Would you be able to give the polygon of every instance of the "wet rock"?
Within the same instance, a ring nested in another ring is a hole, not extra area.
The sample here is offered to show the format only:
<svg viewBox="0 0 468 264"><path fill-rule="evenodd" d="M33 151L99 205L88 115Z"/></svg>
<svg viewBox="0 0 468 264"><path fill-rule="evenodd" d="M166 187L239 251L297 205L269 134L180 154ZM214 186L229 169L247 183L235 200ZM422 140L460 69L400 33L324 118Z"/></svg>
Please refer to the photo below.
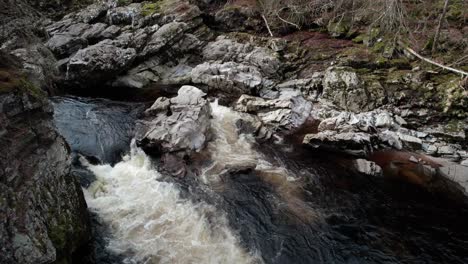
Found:
<svg viewBox="0 0 468 264"><path fill-rule="evenodd" d="M443 166L437 169L437 173L436 177L431 184L431 189L439 192L443 192L447 194L452 198L457 201L468 202L468 167L463 166L459 165L451 165L447 166Z"/></svg>
<svg viewBox="0 0 468 264"><path fill-rule="evenodd" d="M179 90L177 96L170 99L162 97L157 100L146 112L146 117L137 124L136 131L136 136L137 144L143 148L146 152L159 155L165 153L179 153L183 156L200 151L204 147L206 142L209 138L211 108L207 100L204 98L205 94L198 88L191 86L182 86Z"/></svg>
<svg viewBox="0 0 468 264"><path fill-rule="evenodd" d="M0 263L48 263L65 261L90 239L86 205L81 189L76 179L70 176L70 155L68 146L61 136L56 132L52 122L50 106L44 97L17 90L19 91L0 94L0 143L2 150L0 157L0 208L2 214L0 221Z"/></svg>
<svg viewBox="0 0 468 264"><path fill-rule="evenodd" d="M363 159L358 159L353 162L356 169L359 172L369 176L374 176L379 177L383 176L383 172L381 167L374 162Z"/></svg>
<svg viewBox="0 0 468 264"><path fill-rule="evenodd" d="M136 57L136 51L131 48L120 48L113 45L112 42L107 41L103 41L99 43L78 51L70 60L68 64L68 80L80 82L80 85L85 85L88 83L99 83L112 78L116 75L128 68Z"/></svg>
<svg viewBox="0 0 468 264"><path fill-rule="evenodd" d="M278 131L282 130L284 131L291 132L299 128L303 124L304 124L308 117L312 108L312 104L304 99L299 93L283 93L276 99L267 100L259 97L250 96L245 94L240 97L235 105L235 109L242 112L251 113L257 115L264 124Z"/></svg>
<svg viewBox="0 0 468 264"><path fill-rule="evenodd" d="M335 152L342 153L354 156L362 157L366 157L372 152L373 148L373 142L375 139L374 137L366 133L358 132L347 132L339 133L335 131L324 131L316 134L308 134L304 137L303 144L312 148L322 150Z"/></svg>
<svg viewBox="0 0 468 264"><path fill-rule="evenodd" d="M71 97L54 97L51 99L54 109L54 122L59 132L67 141L73 153L78 153L99 163L113 164L120 161L122 156L129 150L130 143L134 133L133 131L137 117L144 111L144 105L137 103L129 103L117 102L104 99L91 99Z"/></svg>
<svg viewBox="0 0 468 264"><path fill-rule="evenodd" d="M233 62L228 62L224 63L220 62L212 62L214 63L205 62L195 67L192 71L192 82L198 84L203 84L208 86L208 90L216 90L228 94L240 95L241 94L249 94L263 86L271 85L271 81L264 79L259 70L255 67Z"/></svg>

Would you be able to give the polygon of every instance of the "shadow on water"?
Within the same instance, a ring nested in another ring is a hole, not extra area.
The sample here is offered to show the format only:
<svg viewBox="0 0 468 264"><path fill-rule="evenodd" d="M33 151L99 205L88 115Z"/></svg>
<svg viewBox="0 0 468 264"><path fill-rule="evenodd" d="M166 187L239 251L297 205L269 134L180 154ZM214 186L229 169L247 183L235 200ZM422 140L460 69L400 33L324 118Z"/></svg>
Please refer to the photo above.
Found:
<svg viewBox="0 0 468 264"><path fill-rule="evenodd" d="M239 232L243 243L249 248L254 248L260 251L266 263L468 263L468 210L438 196L433 195L415 186L400 182L394 182L379 178L371 178L355 173L339 158L320 153L314 154L299 147L293 151L283 150L281 146L267 145L260 147L260 151L271 160L281 161L281 165L286 167L289 173L296 175L301 187L294 206L302 206L302 210L298 211L285 205L284 196L278 192L278 187L266 181L262 176L255 173L247 173L231 174L224 179L227 186L222 194L231 225ZM302 214L305 209L313 216L304 218Z"/></svg>

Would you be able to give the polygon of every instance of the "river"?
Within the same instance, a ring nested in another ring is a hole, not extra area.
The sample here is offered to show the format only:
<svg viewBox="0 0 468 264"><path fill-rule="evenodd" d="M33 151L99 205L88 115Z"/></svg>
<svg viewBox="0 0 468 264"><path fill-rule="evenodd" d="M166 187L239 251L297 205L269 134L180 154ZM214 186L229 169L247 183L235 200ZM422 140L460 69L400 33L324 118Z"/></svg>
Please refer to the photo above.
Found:
<svg viewBox="0 0 468 264"><path fill-rule="evenodd" d="M131 139L133 124L144 107L141 103L124 103L107 100L72 97L54 97L55 121L61 134L67 139L74 154L75 170L92 172L83 187L88 207L94 218L96 241L105 244L99 249L109 253L97 259L97 263L468 263L468 210L409 184L361 175L351 170L347 160L324 153L314 153L287 141L258 145L250 135L237 135L234 122L238 113L215 102L211 104L213 111L212 127L215 136L198 158L199 173L181 178L170 177L157 171L157 160L148 156L133 143ZM105 256L113 256L111 261Z"/></svg>

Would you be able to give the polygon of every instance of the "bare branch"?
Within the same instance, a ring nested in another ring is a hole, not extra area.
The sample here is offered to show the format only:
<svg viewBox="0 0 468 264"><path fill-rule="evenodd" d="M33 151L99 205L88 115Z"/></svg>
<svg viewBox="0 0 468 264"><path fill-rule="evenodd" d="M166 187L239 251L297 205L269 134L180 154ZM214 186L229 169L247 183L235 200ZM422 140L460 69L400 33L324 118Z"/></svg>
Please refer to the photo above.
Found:
<svg viewBox="0 0 468 264"><path fill-rule="evenodd" d="M466 72L462 70L457 69L447 66L441 64L430 59L424 57L419 54L412 49L408 47L404 46L405 50L406 50L413 55L426 62L444 69L450 71L460 74L463 76L468 76L468 72Z"/></svg>
<svg viewBox="0 0 468 264"><path fill-rule="evenodd" d="M265 16L262 14L262 17L265 23L269 33L271 37L275 37L274 36L270 28L267 20Z"/></svg>

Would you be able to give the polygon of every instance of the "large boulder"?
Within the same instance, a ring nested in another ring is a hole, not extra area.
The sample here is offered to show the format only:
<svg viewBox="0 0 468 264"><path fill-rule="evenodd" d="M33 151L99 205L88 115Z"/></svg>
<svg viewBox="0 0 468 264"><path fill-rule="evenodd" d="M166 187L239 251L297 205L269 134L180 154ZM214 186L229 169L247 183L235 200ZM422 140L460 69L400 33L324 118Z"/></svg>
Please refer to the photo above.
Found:
<svg viewBox="0 0 468 264"><path fill-rule="evenodd" d="M43 93L30 86L24 86L17 90L5 93L0 92L0 144L2 148L0 155L0 202L0 245L0 263L24 263L28 264L43 263L64 263L90 239L90 232L85 201L77 180L69 174L71 164L69 147L61 136L56 132L52 122L51 108L45 98Z"/></svg>
<svg viewBox="0 0 468 264"><path fill-rule="evenodd" d="M204 146L210 135L210 128L211 108L209 102L204 98L206 94L196 87L190 86L182 86L179 90L177 96L170 99L163 97L158 98L154 104L145 112L146 117L138 122L136 129L136 136L137 144L147 152L160 155L165 153L187 155L200 151Z"/></svg>
<svg viewBox="0 0 468 264"><path fill-rule="evenodd" d="M112 42L107 40L78 51L70 60L67 66L67 79L71 81L76 81L83 85L100 83L111 79L116 75L128 68L136 57L136 51L132 48L124 48L116 47Z"/></svg>

